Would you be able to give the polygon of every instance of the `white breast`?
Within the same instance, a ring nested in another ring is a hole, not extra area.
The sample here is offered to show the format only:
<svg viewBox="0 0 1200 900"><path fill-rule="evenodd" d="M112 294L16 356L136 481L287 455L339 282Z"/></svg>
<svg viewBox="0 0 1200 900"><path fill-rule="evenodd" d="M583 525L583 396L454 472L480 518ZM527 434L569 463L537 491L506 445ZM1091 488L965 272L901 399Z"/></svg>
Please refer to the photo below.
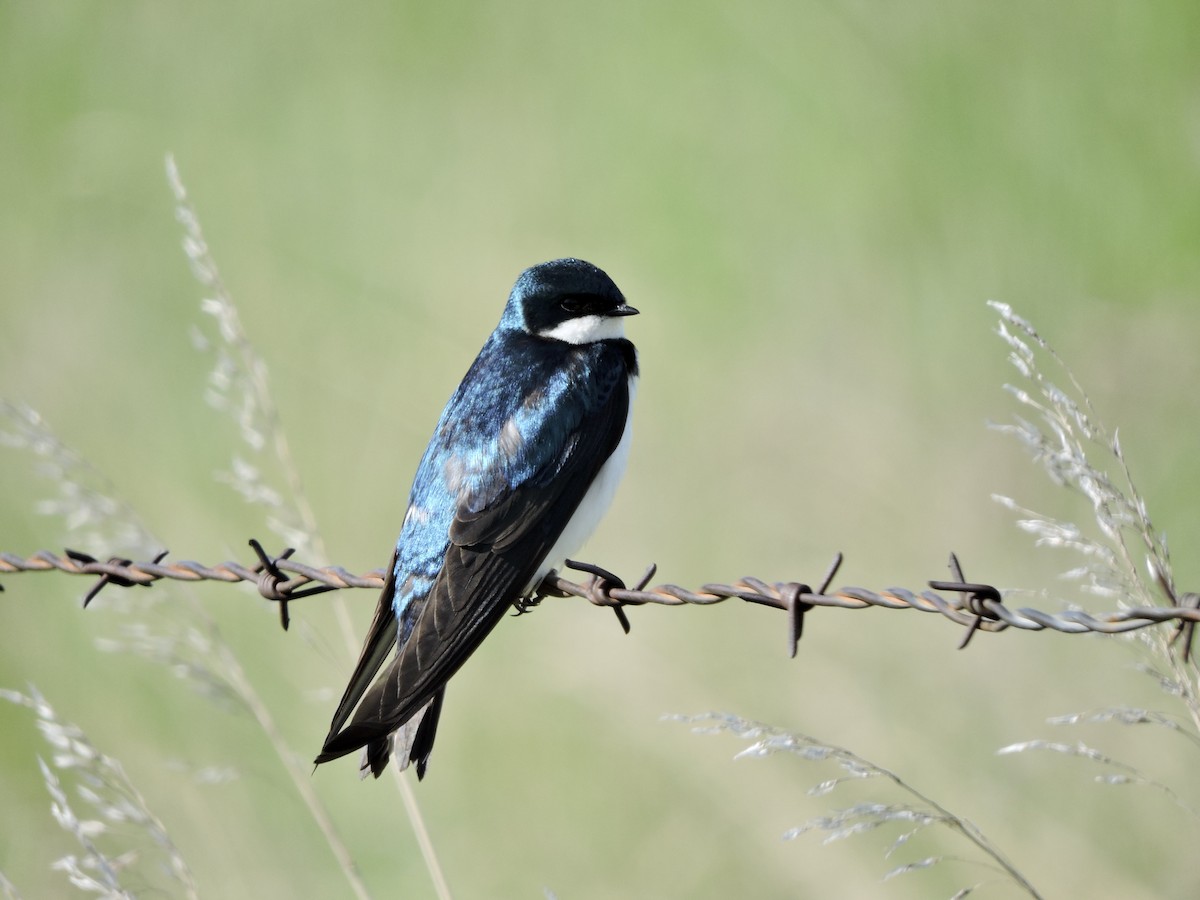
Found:
<svg viewBox="0 0 1200 900"><path fill-rule="evenodd" d="M539 567L534 579L526 589L526 594L537 586L551 569L560 569L565 559L574 555L590 537L610 506L616 490L626 468L631 438L633 402L637 385L637 376L629 378L629 408L623 434L615 450L599 471L573 516Z"/></svg>

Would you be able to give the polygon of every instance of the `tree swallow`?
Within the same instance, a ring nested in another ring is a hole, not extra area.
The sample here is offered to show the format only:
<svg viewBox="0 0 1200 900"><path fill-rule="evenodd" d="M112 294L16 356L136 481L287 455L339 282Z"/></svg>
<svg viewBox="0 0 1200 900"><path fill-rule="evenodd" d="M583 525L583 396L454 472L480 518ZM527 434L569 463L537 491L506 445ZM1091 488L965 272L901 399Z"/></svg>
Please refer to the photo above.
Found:
<svg viewBox="0 0 1200 900"><path fill-rule="evenodd" d="M579 259L561 259L531 267L518 277L500 320L443 411L417 470L401 532L371 626L316 763L321 764L365 747L360 772L380 777L394 748L401 770L414 761L419 779L425 774L447 683L515 602L531 596L544 577L580 548L607 509L626 464L638 365L635 347L624 337L624 317L637 314L604 271ZM375 675L395 648L394 657L377 679Z"/></svg>

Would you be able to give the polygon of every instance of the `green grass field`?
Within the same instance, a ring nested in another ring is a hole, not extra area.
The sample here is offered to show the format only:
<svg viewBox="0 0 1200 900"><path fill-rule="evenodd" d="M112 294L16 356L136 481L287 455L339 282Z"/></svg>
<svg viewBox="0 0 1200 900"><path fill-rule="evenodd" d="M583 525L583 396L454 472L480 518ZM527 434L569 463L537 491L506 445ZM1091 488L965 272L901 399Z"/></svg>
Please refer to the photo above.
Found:
<svg viewBox="0 0 1200 900"><path fill-rule="evenodd" d="M29 404L110 482L175 558L249 561L248 537L279 547L258 509L213 476L247 451L233 422L203 400L212 357L193 349L192 330L214 331L183 253L163 161L172 152L269 381L329 559L355 572L384 566L402 518L410 479L438 412L497 318L515 275L541 260L575 254L603 266L643 314L629 324L643 365L630 470L612 512L584 555L633 579L653 560L662 579L692 586L744 576L816 582L837 549L848 555L837 584L921 589L957 550L970 578L1050 591L1018 602L1054 610L1080 595L1057 576L1078 560L1032 544L992 492L1087 525L1091 509L1052 485L1015 442L986 428L1018 410L1000 385L1014 378L987 299L1009 302L1059 349L1121 440L1156 525L1169 534L1180 588L1200 584L1195 488L1200 482L1200 253L1199 8L1187 3L604 4L370 3L343 10L316 4L0 4L0 397ZM819 835L781 842L784 831L849 801L804 792L836 771L797 759L731 760L745 744L659 720L663 714L725 711L814 735L881 763L984 830L1045 896L1195 897L1196 819L1150 787L1096 785L1103 768L1054 754L994 755L999 746L1036 737L1086 742L1134 764L1196 805L1190 742L1159 729L1047 726L1047 716L1119 705L1181 711L1145 674L1136 642L1049 634L979 635L963 653L950 623L911 612L816 610L794 661L786 658L782 614L744 605L631 611L632 634L583 601L555 600L500 628L453 682L428 778L414 788L455 897L938 897L983 881L978 896L1019 896L996 872L951 861L881 883L887 870L927 855L972 856L951 834L932 831L885 859L894 829L822 846ZM203 897L351 897L349 884L262 732L234 703L213 703L158 662L95 649L129 622L106 594L83 614L84 580L33 573L0 577L0 687L36 689L126 769L187 859ZM252 590L213 584L142 591L159 619L217 627L302 765L317 751L351 662L326 596L295 603L291 632ZM68 882L50 863L79 849L52 819L36 756L52 757L28 710L0 702L0 869L26 898L65 895ZM394 783L359 783L350 760L308 775L375 897L433 895ZM23 554L80 541L35 506L58 490L30 454L0 447L0 550ZM130 863L128 889L173 895L151 855ZM345 597L360 634L377 598L361 590ZM232 781L197 784L200 767L236 770ZM268 454L251 460L282 483Z"/></svg>

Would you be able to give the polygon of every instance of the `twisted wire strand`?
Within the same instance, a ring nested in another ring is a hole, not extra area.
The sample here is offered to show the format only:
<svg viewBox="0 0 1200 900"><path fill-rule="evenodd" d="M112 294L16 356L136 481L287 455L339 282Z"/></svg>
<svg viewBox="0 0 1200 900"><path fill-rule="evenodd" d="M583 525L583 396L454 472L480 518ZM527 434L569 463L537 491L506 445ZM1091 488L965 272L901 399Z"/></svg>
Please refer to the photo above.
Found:
<svg viewBox="0 0 1200 900"><path fill-rule="evenodd" d="M708 583L695 590L670 583L647 586L656 571L652 565L635 585L628 588L620 578L597 566L567 560L567 566L591 576L580 583L553 572L542 584L535 597L518 605L521 613L549 596L584 598L595 605L613 608L625 631L630 630L624 608L649 604L669 606L709 605L735 599L789 611L789 649L794 656L805 613L814 607L908 609L937 614L968 629L960 645L965 646L975 631L1000 632L1010 627L1033 632L1048 629L1064 633L1124 633L1174 620L1184 638L1184 654L1188 654L1192 627L1200 621L1200 595L1184 594L1180 606L1132 607L1097 613L1074 609L1051 613L1028 607L1010 608L1003 603L1001 592L991 585L965 582L956 558L950 557L955 581L931 581L929 585L949 594L892 587L879 591L850 586L829 590L829 584L842 559L839 553L817 590L801 582L770 582L747 576L731 583ZM84 606L106 585L149 586L160 579L254 583L263 597L280 604L282 625L288 627L288 602L321 592L350 588L382 588L385 573L378 569L356 575L339 566L314 567L289 559L291 549L271 558L256 541L250 541L260 559L254 566L228 560L211 566L188 560L164 563L165 552L152 561L133 561L114 557L105 562L69 549L63 556L43 549L27 557L0 551L0 575L45 571L100 577L85 597Z"/></svg>
<svg viewBox="0 0 1200 900"><path fill-rule="evenodd" d="M125 586L141 585L148 586L161 579L184 581L258 582L262 569L262 563L248 566L236 561L226 561L211 566L188 560L166 563L155 561L134 562L114 557L104 562L74 551L61 555L43 549L26 558L0 550L0 574L45 571L59 571L67 574L108 576L111 582ZM311 583L319 583L331 589L354 588L382 588L383 572L377 569L356 576L340 566L313 567L281 557L274 561L277 568L296 576L276 586L281 593L290 594Z"/></svg>

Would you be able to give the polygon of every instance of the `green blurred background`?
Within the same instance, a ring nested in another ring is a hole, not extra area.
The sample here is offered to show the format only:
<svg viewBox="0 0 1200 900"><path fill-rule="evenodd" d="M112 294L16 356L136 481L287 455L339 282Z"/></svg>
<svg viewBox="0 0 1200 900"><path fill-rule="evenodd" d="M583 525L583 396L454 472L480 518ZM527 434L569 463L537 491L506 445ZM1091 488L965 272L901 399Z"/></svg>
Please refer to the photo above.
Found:
<svg viewBox="0 0 1200 900"><path fill-rule="evenodd" d="M491 327L518 271L540 260L575 254L603 266L644 314L630 324L644 363L631 468L613 511L585 555L632 577L653 560L665 579L689 585L744 576L816 581L836 549L849 555L838 584L921 587L956 549L973 578L1067 591L1054 577L1077 560L1033 546L987 496L995 490L1086 524L1090 511L1059 494L1013 442L984 427L1014 409L999 385L1012 378L985 299L1009 301L1058 347L1121 437L1156 522L1170 534L1182 587L1200 579L1195 559L1200 301L1200 8L1191 3L612 3L0 4L0 395L30 403L113 483L177 558L247 560L246 538L271 539L260 513L212 478L240 445L234 426L201 399L210 359L192 349L188 331L202 320L162 169L173 152L247 329L262 356L331 558L354 572L385 564L416 463L438 412ZM1004 633L956 653L957 629L915 612L815 612L795 661L785 658L782 616L747 606L634 610L632 635L583 602L555 601L499 630L451 685L436 754L417 795L457 897L647 897L944 896L994 875L954 863L880 884L894 864L968 848L943 835L882 859L889 837L781 842L782 831L853 798L803 794L832 771L796 760L731 761L741 744L658 721L661 714L725 710L814 734L886 765L982 828L1048 896L1195 896L1195 821L1150 789L1095 786L1093 766L1057 756L995 757L998 746L1033 737L1091 741L1183 790L1194 784L1182 739L1112 726L1066 732L1043 724L1046 716L1114 704L1169 706L1125 644L1097 638ZM110 606L79 612L83 583L54 574L4 577L0 686L35 685L131 773L190 861L205 897L347 896L349 890L262 734L141 658L96 652L92 641L119 628ZM316 752L350 664L324 597L297 604L286 635L268 605L235 587L153 588L187 616L186 592L206 604L300 758ZM34 756L47 753L27 711L0 703L0 867L29 898L62 895L66 882L48 863L75 848L52 820ZM376 896L432 895L394 785L358 782L348 760L311 776ZM71 542L57 520L33 514L36 501L54 492L28 455L0 449L0 549L21 553ZM200 787L172 763L237 767L232 783ZM365 590L347 598L362 630L376 600ZM859 796L899 800L874 784Z"/></svg>

